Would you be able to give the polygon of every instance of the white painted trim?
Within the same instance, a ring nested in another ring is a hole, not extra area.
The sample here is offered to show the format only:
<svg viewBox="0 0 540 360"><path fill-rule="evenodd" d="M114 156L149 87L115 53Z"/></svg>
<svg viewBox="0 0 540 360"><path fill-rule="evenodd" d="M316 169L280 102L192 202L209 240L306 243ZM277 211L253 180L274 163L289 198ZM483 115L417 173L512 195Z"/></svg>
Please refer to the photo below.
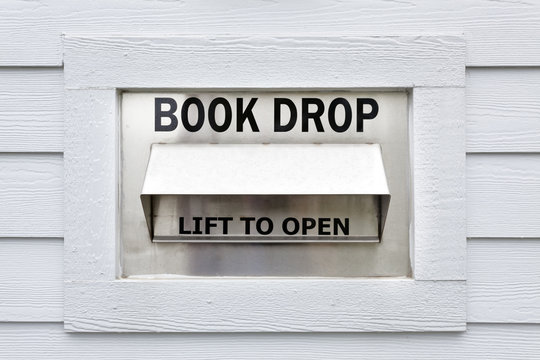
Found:
<svg viewBox="0 0 540 360"><path fill-rule="evenodd" d="M412 99L412 145L413 211L414 233L411 237L414 248L413 272L416 280L465 280L466 276L465 266L466 258L466 216L465 167L466 149L465 122L465 88L414 88Z"/></svg>
<svg viewBox="0 0 540 360"><path fill-rule="evenodd" d="M401 331L465 331L466 287L464 281L416 281L409 279L390 279L386 280L366 279L298 278L231 278L213 279L187 278L182 280L129 280L109 282L73 282L66 284L66 304L70 309L70 316L65 318L65 328L71 331L147 332L151 331L208 332L258 332L275 331L298 332L374 331L396 331L396 326ZM82 294L92 294L93 301L84 301Z"/></svg>
<svg viewBox="0 0 540 360"><path fill-rule="evenodd" d="M65 245L65 328L70 331L464 331L466 318L465 294L465 139L464 128L465 44L462 38L449 36L334 38L260 38L200 37L189 38L65 38L65 84L67 92L65 155L66 214ZM371 88L411 88L411 112L413 188L413 257L414 279L385 279L247 278L239 279L187 278L164 281L152 280L117 280L117 154L118 90L123 88L255 88L259 89L324 88L356 89Z"/></svg>
<svg viewBox="0 0 540 360"><path fill-rule="evenodd" d="M145 38L92 38L66 37L64 55L65 84L68 89L101 88L182 88L186 89L209 88L219 89L242 88L278 89L285 88L408 88L421 86L442 87L452 86L461 87L465 85L465 41L460 37L451 36L339 37L277 37L261 36L239 37L186 36L180 37Z"/></svg>

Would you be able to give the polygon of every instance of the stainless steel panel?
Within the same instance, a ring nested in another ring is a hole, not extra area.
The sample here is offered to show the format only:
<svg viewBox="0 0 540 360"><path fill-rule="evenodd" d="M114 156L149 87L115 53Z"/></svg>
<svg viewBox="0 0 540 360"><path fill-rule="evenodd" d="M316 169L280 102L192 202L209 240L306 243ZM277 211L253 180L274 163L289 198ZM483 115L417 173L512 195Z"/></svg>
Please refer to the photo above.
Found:
<svg viewBox="0 0 540 360"><path fill-rule="evenodd" d="M403 91L370 92L329 90L331 91L283 91L279 92L263 91L181 91L165 93L149 92L127 92L122 95L121 124L120 175L121 179L119 200L121 229L120 234L121 272L124 277L130 276L170 274L180 276L319 276L327 277L406 276L410 274L409 244L410 206L409 194L411 185L409 162L409 110L407 93ZM390 192L392 196L381 243L295 243L291 244L197 243L152 243L140 199L152 143L199 143L254 144L258 143L305 144L321 143L336 144L380 144ZM228 131L218 134L205 127L197 134L180 131L156 133L154 129L154 100L156 96L173 97L179 102L191 96L198 96L206 105L213 98L219 96L230 100L231 105L239 97L259 97L256 110L260 132L245 132ZM352 104L355 97L372 97L379 102L379 113L375 119L364 122L364 132L358 133L352 128L344 133L318 132L311 128L308 132L302 132L298 126L291 132L277 134L272 132L271 106L273 96L289 97L298 105L302 97L318 97L326 103L339 96L350 99Z"/></svg>

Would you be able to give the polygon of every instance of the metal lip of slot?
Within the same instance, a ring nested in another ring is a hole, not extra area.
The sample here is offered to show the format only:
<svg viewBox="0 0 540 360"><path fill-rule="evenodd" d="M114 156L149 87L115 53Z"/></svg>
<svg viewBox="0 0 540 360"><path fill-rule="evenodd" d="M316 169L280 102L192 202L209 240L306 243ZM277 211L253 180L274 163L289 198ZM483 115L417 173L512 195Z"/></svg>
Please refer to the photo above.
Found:
<svg viewBox="0 0 540 360"><path fill-rule="evenodd" d="M215 243L328 243L336 242L347 243L381 242L391 196L389 192L380 145L376 144L334 145L291 145L287 144L259 145L225 145L153 144L151 150L141 196L142 205L152 242ZM316 196L327 195L359 195L376 196L378 201L376 217L378 222L378 237L371 234L351 235L239 235L199 235L155 234L153 207L154 197L165 196L185 196L191 194L210 195L216 193L220 195L276 195L281 194L289 196L306 195ZM306 175L314 181L305 182Z"/></svg>
<svg viewBox="0 0 540 360"><path fill-rule="evenodd" d="M255 235L251 236L239 235L202 235L197 236L186 236L182 237L174 236L154 236L152 240L154 242L172 242L195 243L280 243L331 243L336 242L367 243L379 243L380 241L378 237L366 236L330 236L326 235L318 236L273 236Z"/></svg>

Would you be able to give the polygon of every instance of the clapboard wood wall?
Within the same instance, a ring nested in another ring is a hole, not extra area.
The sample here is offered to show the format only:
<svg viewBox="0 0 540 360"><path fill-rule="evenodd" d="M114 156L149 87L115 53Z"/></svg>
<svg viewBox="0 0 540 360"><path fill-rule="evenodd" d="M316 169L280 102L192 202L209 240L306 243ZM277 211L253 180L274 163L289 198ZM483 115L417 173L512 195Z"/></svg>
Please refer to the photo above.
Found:
<svg viewBox="0 0 540 360"><path fill-rule="evenodd" d="M0 152L63 152L63 106L64 102L63 87L63 68L4 68L0 67Z"/></svg>
<svg viewBox="0 0 540 360"><path fill-rule="evenodd" d="M0 64L7 66L62 66L62 33L79 34L136 34L160 36L174 34L248 34L257 35L296 34L338 35L351 34L409 34L416 35L426 33L463 33L469 43L467 66L536 66L540 57L540 49L537 40L540 35L540 9L535 1L508 1L462 0L449 2L424 0L404 1L366 0L362 1L346 0L324 0L307 5L302 2L251 0L229 0L210 4L196 0L174 1L118 0L114 1L104 0L77 3L61 0L35 1L7 0L0 11L3 20L0 24Z"/></svg>
<svg viewBox="0 0 540 360"><path fill-rule="evenodd" d="M416 359L447 358L458 359L487 358L491 359L540 358L540 40L540 2L464 1L323 1L309 4L283 1L232 1L211 3L189 0L183 2L134 0L82 2L6 0L0 7L0 358L12 359L127 358L253 358L374 358ZM63 118L64 106L62 33L154 35L199 34L307 35L412 34L463 33L467 41L467 133L468 289L468 331L464 333L390 334L65 334L62 327L63 311Z"/></svg>

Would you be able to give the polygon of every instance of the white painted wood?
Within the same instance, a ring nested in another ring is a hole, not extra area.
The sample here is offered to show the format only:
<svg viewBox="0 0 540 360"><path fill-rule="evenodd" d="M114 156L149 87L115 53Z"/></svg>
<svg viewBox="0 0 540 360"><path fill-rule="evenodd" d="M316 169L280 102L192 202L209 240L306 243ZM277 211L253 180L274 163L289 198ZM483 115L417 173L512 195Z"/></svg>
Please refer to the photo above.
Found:
<svg viewBox="0 0 540 360"><path fill-rule="evenodd" d="M211 334L172 334L168 333L148 334L72 334L64 332L61 324L24 324L0 323L0 358L22 360L113 359L145 360L150 359L232 359L236 360L260 358L269 359L348 359L429 360L436 359L460 360L481 359L500 360L533 359L540 357L540 325L474 324L468 326L467 333L342 333L234 334L215 333Z"/></svg>
<svg viewBox="0 0 540 360"><path fill-rule="evenodd" d="M413 93L412 126L413 130L412 139L413 188L412 195L414 200L413 233L414 258L412 262L414 278L424 280L446 280L465 279L466 244L465 183L465 131L464 108L464 89L458 88L432 89L428 88L414 88Z"/></svg>
<svg viewBox="0 0 540 360"><path fill-rule="evenodd" d="M525 323L540 323L540 239L522 239L503 239L497 240L481 239L468 241L468 304L468 322Z"/></svg>
<svg viewBox="0 0 540 360"><path fill-rule="evenodd" d="M116 276L116 226L117 156L117 112L116 105L117 99L116 90L68 90L66 108L66 130L64 160L65 174L65 226L64 233L66 258L64 271L67 279L104 280L113 280Z"/></svg>
<svg viewBox="0 0 540 360"><path fill-rule="evenodd" d="M66 37L64 43L65 78L67 88L86 88L90 87L109 88L286 88L351 88L433 86L464 86L464 68L465 44L462 38L453 36L387 37L260 37L201 36L197 37L125 38L100 38Z"/></svg>
<svg viewBox="0 0 540 360"><path fill-rule="evenodd" d="M161 1L152 3L142 0L128 0L116 1L113 6L108 0L92 1L74 5L68 1L56 0L30 2L22 0L9 0L0 11L0 65L19 66L45 65L60 66L62 62L61 34L133 34L144 36L171 34L228 34L262 36L273 36L277 33L288 35L348 35L445 34L464 34L467 40L467 64L471 66L532 66L540 64L540 45L537 40L540 33L540 4L536 1L491 2L479 0L470 1L464 0L445 2L424 0L398 1L336 1L330 0L310 3L283 1L229 1L211 6L204 2L193 0L178 2Z"/></svg>
<svg viewBox="0 0 540 360"><path fill-rule="evenodd" d="M63 111L64 94L63 71L59 68L36 68L30 69L14 68L4 69L0 68L0 152L61 152L63 148Z"/></svg>
<svg viewBox="0 0 540 360"><path fill-rule="evenodd" d="M1 238L0 246L0 322L13 321L61 321L63 317L63 239L45 238L37 238L11 239Z"/></svg>
<svg viewBox="0 0 540 360"><path fill-rule="evenodd" d="M467 158L467 237L494 238L524 237L540 238L540 220L539 216L540 202L540 154L469 154Z"/></svg>
<svg viewBox="0 0 540 360"><path fill-rule="evenodd" d="M75 331L410 331L463 330L465 325L465 273L464 198L463 194L465 145L464 128L464 43L459 37L442 37L294 38L106 38L71 38L66 40L65 55L66 83L67 93L65 156L66 182L65 277L66 281L65 320L67 329ZM415 223L415 272L415 279L428 281L401 280L394 283L382 279L364 280L282 279L252 281L254 289L243 288L251 281L247 279L227 281L225 288L221 279L203 279L200 287L194 288L194 279L166 282L143 280L137 282L113 281L118 273L116 254L117 144L117 102L115 88L165 87L232 88L255 86L260 89L311 87L356 87L360 86L394 88L428 84L435 87L414 89L412 113L414 188L418 195L417 214L426 218ZM208 304L196 309L190 305L199 305L201 295L227 299L224 306ZM323 300L320 296L355 300L341 308ZM386 306L381 297L402 299L398 307ZM303 310L308 299L319 299L310 308L306 317ZM436 253L440 262L423 258ZM450 141L441 136L456 135L458 140ZM164 59L161 68L155 67L156 59ZM264 292L272 288L272 296Z"/></svg>
<svg viewBox="0 0 540 360"><path fill-rule="evenodd" d="M62 154L49 153L42 154L1 153L0 161L0 237L63 237L63 163Z"/></svg>
<svg viewBox="0 0 540 360"><path fill-rule="evenodd" d="M467 71L467 152L540 152L540 68L521 68L517 69L503 68L492 69L488 68L472 68Z"/></svg>
<svg viewBox="0 0 540 360"><path fill-rule="evenodd" d="M465 281L416 281L409 279L378 280L374 279L304 278L255 278L185 278L178 280L121 280L113 282L65 282L66 295L64 323L66 331L91 332L109 331L116 332L146 332L150 331L187 332L286 332L397 331L465 331Z"/></svg>

